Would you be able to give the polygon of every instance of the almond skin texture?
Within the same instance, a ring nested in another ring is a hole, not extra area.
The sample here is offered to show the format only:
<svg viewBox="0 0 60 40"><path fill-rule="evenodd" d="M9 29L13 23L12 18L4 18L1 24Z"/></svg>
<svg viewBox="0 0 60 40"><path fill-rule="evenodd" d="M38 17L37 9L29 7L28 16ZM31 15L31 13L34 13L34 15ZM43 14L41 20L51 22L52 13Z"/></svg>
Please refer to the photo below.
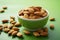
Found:
<svg viewBox="0 0 60 40"><path fill-rule="evenodd" d="M50 18L50 21L55 21L55 18Z"/></svg>
<svg viewBox="0 0 60 40"><path fill-rule="evenodd" d="M7 33L10 35L15 31L13 30L11 30Z"/></svg>
<svg viewBox="0 0 60 40"><path fill-rule="evenodd" d="M6 9L7 9L7 6L4 6L1 8Z"/></svg>
<svg viewBox="0 0 60 40"><path fill-rule="evenodd" d="M4 13L6 11L4 10L0 10L0 13Z"/></svg>
<svg viewBox="0 0 60 40"><path fill-rule="evenodd" d="M18 37L22 37L22 35L19 31L17 34Z"/></svg>
<svg viewBox="0 0 60 40"><path fill-rule="evenodd" d="M26 34L30 34L31 33L27 30L22 31Z"/></svg>
<svg viewBox="0 0 60 40"><path fill-rule="evenodd" d="M35 36L39 36L41 35L37 32L33 32L33 35Z"/></svg>
<svg viewBox="0 0 60 40"><path fill-rule="evenodd" d="M48 36L48 33L47 32L43 32L39 34L42 36Z"/></svg>
<svg viewBox="0 0 60 40"><path fill-rule="evenodd" d="M12 30L19 31L19 28L15 27L13 27Z"/></svg>
<svg viewBox="0 0 60 40"><path fill-rule="evenodd" d="M21 26L21 23L17 22L15 25L16 27Z"/></svg>
<svg viewBox="0 0 60 40"><path fill-rule="evenodd" d="M4 19L6 20L2 20L2 23L8 23L8 20Z"/></svg>
<svg viewBox="0 0 60 40"><path fill-rule="evenodd" d="M50 24L50 29L54 29L54 25L52 24Z"/></svg>
<svg viewBox="0 0 60 40"><path fill-rule="evenodd" d="M11 30L8 28L4 28L3 31L5 32L9 32Z"/></svg>
<svg viewBox="0 0 60 40"><path fill-rule="evenodd" d="M12 31L12 36L17 36L15 35L19 32L15 31L13 33Z"/></svg>

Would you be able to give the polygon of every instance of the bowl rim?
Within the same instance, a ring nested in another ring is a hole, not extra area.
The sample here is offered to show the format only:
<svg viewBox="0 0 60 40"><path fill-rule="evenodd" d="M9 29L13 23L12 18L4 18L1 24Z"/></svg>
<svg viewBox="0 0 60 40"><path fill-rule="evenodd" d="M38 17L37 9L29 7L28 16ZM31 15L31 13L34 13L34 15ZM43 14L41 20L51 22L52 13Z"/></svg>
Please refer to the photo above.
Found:
<svg viewBox="0 0 60 40"><path fill-rule="evenodd" d="M49 13L46 9L47 13L47 16L46 16L42 18L35 19L31 19L23 18L18 15L17 17L18 17L24 20L33 21L42 20L48 17L49 15Z"/></svg>

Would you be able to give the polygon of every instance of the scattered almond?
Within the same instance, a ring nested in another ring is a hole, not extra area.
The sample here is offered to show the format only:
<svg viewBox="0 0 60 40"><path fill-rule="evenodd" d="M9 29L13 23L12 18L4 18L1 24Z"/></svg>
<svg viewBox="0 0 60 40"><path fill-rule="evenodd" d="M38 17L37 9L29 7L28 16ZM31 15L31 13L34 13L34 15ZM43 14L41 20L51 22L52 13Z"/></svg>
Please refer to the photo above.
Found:
<svg viewBox="0 0 60 40"><path fill-rule="evenodd" d="M55 21L55 18L50 18L50 21Z"/></svg>
<svg viewBox="0 0 60 40"><path fill-rule="evenodd" d="M2 20L2 23L8 23L8 20L4 19L6 20Z"/></svg>
<svg viewBox="0 0 60 40"><path fill-rule="evenodd" d="M0 10L0 14L1 13L5 12L5 10Z"/></svg>
<svg viewBox="0 0 60 40"><path fill-rule="evenodd" d="M8 28L4 28L3 31L5 32L9 32L11 30Z"/></svg>
<svg viewBox="0 0 60 40"><path fill-rule="evenodd" d="M10 35L15 31L13 30L11 30L7 33Z"/></svg>
<svg viewBox="0 0 60 40"><path fill-rule="evenodd" d="M54 29L54 25L52 24L50 24L50 29Z"/></svg>
<svg viewBox="0 0 60 40"><path fill-rule="evenodd" d="M15 24L16 27L21 26L21 23L18 22L16 23Z"/></svg>
<svg viewBox="0 0 60 40"><path fill-rule="evenodd" d="M13 31L12 34L12 36L16 36L16 35L18 32L17 31Z"/></svg>
<svg viewBox="0 0 60 40"><path fill-rule="evenodd" d="M7 9L7 6L4 6L1 8L6 9Z"/></svg>
<svg viewBox="0 0 60 40"><path fill-rule="evenodd" d="M22 37L22 35L19 31L17 34L18 37Z"/></svg>
<svg viewBox="0 0 60 40"><path fill-rule="evenodd" d="M22 31L26 34L30 34L31 33L27 30Z"/></svg>
<svg viewBox="0 0 60 40"><path fill-rule="evenodd" d="M19 28L15 27L13 27L12 30L19 31Z"/></svg>
<svg viewBox="0 0 60 40"><path fill-rule="evenodd" d="M33 32L33 35L35 36L39 36L41 35L37 32Z"/></svg>

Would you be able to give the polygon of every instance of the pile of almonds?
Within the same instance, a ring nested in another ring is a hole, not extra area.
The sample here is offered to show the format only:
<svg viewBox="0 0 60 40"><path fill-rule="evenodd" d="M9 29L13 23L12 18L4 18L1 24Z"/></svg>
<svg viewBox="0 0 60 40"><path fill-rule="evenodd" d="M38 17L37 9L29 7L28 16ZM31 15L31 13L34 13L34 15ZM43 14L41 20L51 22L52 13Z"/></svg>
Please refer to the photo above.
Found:
<svg viewBox="0 0 60 40"><path fill-rule="evenodd" d="M29 7L20 11L19 12L19 16L24 18L31 19L35 19L42 18L46 16L47 16L47 11L43 9L41 8L43 7L40 7L36 6L38 7L31 6L33 7Z"/></svg>
<svg viewBox="0 0 60 40"><path fill-rule="evenodd" d="M35 31L32 32L34 36L37 36L35 37L40 36L48 36L48 28L46 27L39 30ZM30 31L26 30L23 31L23 32L28 35L30 34Z"/></svg>
<svg viewBox="0 0 60 40"><path fill-rule="evenodd" d="M22 37L21 31L20 33L19 30L21 30L17 27L19 26L20 27L22 25L20 23L15 21L15 17L11 16L10 19L11 20L4 19L3 21L2 19L2 23L4 24L0 25L0 31L2 31L2 30L7 33L8 33L8 35L16 36L21 37ZM9 22L10 22L10 24L6 24Z"/></svg>

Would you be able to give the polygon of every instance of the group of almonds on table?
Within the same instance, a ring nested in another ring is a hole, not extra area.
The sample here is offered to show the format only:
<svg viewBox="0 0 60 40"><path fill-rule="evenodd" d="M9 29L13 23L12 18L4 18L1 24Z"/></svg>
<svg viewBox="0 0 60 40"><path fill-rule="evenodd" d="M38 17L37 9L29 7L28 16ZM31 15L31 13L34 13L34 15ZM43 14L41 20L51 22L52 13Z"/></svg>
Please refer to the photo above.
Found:
<svg viewBox="0 0 60 40"><path fill-rule="evenodd" d="M0 13L4 13L7 8L7 6L3 6L1 10L0 9Z"/></svg>
<svg viewBox="0 0 60 40"><path fill-rule="evenodd" d="M2 31L2 30L10 35L15 36L22 37L22 35L19 31L19 30L18 26L22 26L21 25L20 23L15 21L15 17L11 16L10 19L10 21L6 19L2 20L3 25L2 23L0 26L0 31ZM10 22L10 24L6 24L9 22Z"/></svg>
<svg viewBox="0 0 60 40"><path fill-rule="evenodd" d="M17 27L22 25L20 23L15 21L15 17L11 16L10 19L11 20L5 20L7 19L2 20L2 23L4 24L0 25L0 31L2 31L2 30L7 33L8 33L8 35L16 36L21 37L23 36L22 33L19 32L20 29ZM48 28L46 26L45 28L41 28L41 29L33 32L33 35L36 36L48 36ZM27 30L22 31L27 35L29 35L31 32ZM50 24L50 29L54 29L54 25L52 24ZM54 21L56 19L54 18L50 18L50 21ZM7 9L7 7L3 7L3 9ZM6 24L6 23L10 22L10 25ZM18 14L21 15L23 14ZM1 11L0 10L0 12L1 12Z"/></svg>

